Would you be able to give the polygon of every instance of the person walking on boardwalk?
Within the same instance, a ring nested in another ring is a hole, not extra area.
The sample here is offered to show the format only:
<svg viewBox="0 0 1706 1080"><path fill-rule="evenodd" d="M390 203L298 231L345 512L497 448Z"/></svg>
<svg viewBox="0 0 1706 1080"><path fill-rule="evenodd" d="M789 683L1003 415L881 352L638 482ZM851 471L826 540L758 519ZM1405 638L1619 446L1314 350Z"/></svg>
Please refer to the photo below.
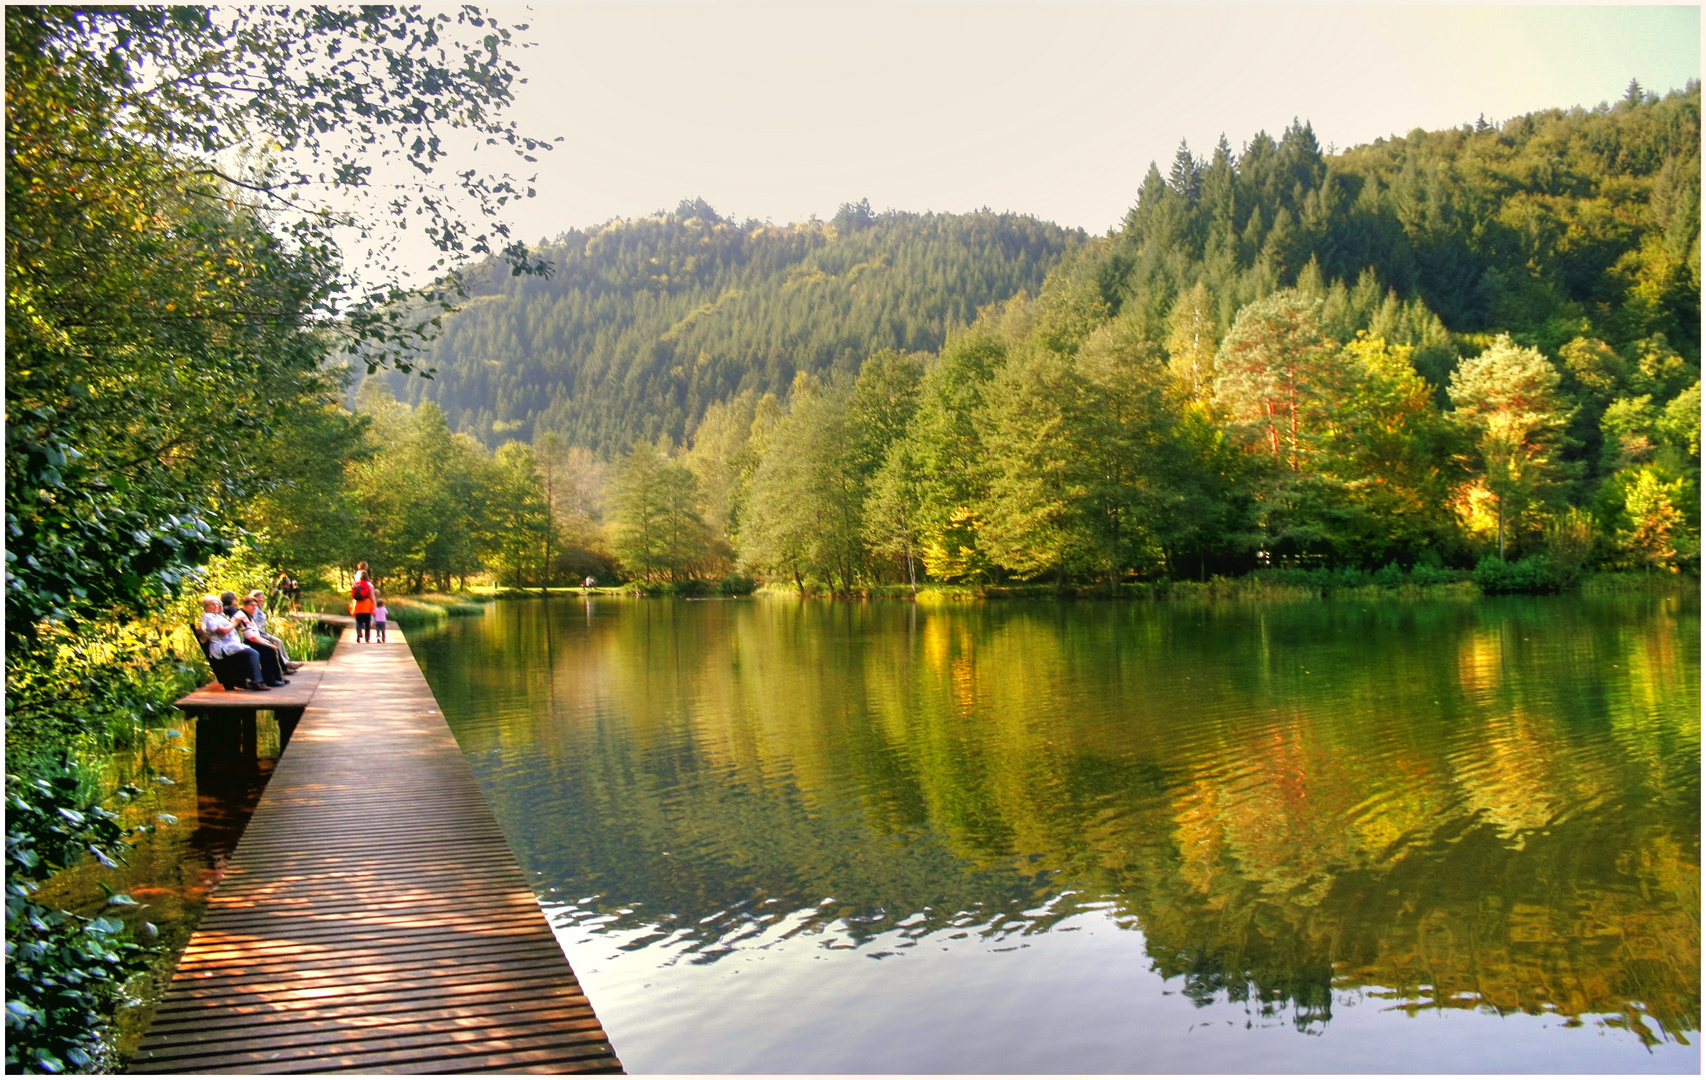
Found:
<svg viewBox="0 0 1706 1080"><path fill-rule="evenodd" d="M371 642L371 627L375 602L375 590L368 578L367 570L359 570L354 584L351 590L351 612L355 617L357 642Z"/></svg>
<svg viewBox="0 0 1706 1080"><path fill-rule="evenodd" d="M380 643L386 642L386 634L388 614L384 599L376 593L375 600L375 606L373 614L373 623L375 634L375 640Z"/></svg>

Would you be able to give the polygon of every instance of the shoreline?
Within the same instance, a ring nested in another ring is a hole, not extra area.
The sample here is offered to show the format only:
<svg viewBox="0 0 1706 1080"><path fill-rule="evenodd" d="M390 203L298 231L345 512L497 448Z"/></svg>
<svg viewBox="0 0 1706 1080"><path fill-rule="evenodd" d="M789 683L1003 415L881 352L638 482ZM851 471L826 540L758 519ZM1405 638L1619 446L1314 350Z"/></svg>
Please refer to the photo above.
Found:
<svg viewBox="0 0 1706 1080"><path fill-rule="evenodd" d="M660 584L633 583L587 589L580 586L523 589L484 587L465 595L465 603L520 599L617 598L711 600L748 596L830 600L898 600L929 604L1032 599L1119 600L1162 602L1290 602L1312 600L1470 601L1497 596L1593 596L1616 595L1698 596L1701 582L1691 576L1611 572L1592 574L1559 589L1531 592L1487 592L1465 572L1452 572L1454 580L1417 583L1410 581L1384 582L1371 572L1276 571L1235 578L1214 577L1206 581L1163 581L1073 585L1036 584L926 584L914 592L907 586L878 586L842 593L826 590L760 586L748 593L721 594L713 581Z"/></svg>

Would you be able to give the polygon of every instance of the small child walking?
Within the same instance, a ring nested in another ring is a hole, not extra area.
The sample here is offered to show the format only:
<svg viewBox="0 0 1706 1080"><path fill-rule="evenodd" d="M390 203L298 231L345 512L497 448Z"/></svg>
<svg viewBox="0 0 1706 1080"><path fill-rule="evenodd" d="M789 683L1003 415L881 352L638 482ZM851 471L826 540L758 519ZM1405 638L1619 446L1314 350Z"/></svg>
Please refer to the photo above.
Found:
<svg viewBox="0 0 1706 1080"><path fill-rule="evenodd" d="M376 596L373 614L374 629L376 633L376 641L382 643L386 641L387 610L383 598Z"/></svg>

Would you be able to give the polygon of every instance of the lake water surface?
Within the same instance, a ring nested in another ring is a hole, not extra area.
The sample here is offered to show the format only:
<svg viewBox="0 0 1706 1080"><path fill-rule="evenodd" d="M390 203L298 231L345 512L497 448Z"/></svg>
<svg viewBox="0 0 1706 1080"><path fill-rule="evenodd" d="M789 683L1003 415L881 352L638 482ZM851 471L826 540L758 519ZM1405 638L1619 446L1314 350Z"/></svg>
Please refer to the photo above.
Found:
<svg viewBox="0 0 1706 1080"><path fill-rule="evenodd" d="M1573 597L1483 601L1226 605L1022 601L933 608L898 602L568 600L507 602L410 638L430 684L629 1072L1698 1072L1700 708L1697 600Z"/></svg>

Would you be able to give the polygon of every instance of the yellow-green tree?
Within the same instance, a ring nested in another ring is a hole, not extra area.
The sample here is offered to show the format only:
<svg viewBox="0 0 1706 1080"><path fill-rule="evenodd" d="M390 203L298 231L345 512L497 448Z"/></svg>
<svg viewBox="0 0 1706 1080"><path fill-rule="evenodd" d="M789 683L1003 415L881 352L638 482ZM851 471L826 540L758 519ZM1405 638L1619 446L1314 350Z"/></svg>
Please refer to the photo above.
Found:
<svg viewBox="0 0 1706 1080"><path fill-rule="evenodd" d="M1476 451L1475 468L1496 503L1498 548L1501 559L1505 557L1508 526L1533 502L1553 494L1569 470L1559 457L1563 432L1571 412L1559 391L1560 372L1536 349L1516 345L1508 335L1501 335L1482 354L1464 362L1452 376L1448 390L1454 409L1450 417L1474 436Z"/></svg>
<svg viewBox="0 0 1706 1080"><path fill-rule="evenodd" d="M640 442L625 456L616 478L613 513L610 525L612 551L635 580L679 581L691 576L706 556L708 533L699 513L699 494L693 474L685 465L667 458L655 445Z"/></svg>

